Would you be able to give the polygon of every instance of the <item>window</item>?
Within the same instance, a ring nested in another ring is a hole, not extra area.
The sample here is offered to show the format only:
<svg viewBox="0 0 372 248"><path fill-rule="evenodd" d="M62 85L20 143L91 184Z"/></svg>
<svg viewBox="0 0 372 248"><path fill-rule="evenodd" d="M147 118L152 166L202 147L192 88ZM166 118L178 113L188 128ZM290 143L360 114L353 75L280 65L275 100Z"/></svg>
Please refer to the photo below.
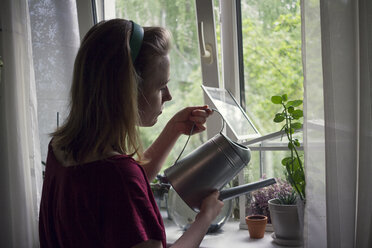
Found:
<svg viewBox="0 0 372 248"><path fill-rule="evenodd" d="M241 21L242 43L244 70L244 91L246 111L262 135L277 131L281 128L280 124L274 124L272 120L279 106L271 103L271 96L287 93L291 99L303 99L303 82L301 48L301 25L300 0L269 0L265 1L247 0L241 0L240 11L241 9ZM269 176L282 177L283 166L282 168L280 161L286 151L262 151L260 155L261 172ZM273 141L277 146L280 140L278 139Z"/></svg>
<svg viewBox="0 0 372 248"><path fill-rule="evenodd" d="M235 1L219 1L221 16L221 36L223 79L222 85L234 94L261 135L266 135L280 130L281 126L273 122L274 115L279 110L279 106L271 103L271 96L287 93L291 99L303 99L303 82L301 48L301 23L300 0L269 0L265 1L249 0L237 0ZM260 180L261 176L285 178L284 168L281 164L281 160L288 151L286 143L277 136L251 146L252 154L251 162L239 176L239 184ZM240 205L240 215L246 215L244 210L246 203L242 201ZM302 134L297 132L298 139L302 142Z"/></svg>

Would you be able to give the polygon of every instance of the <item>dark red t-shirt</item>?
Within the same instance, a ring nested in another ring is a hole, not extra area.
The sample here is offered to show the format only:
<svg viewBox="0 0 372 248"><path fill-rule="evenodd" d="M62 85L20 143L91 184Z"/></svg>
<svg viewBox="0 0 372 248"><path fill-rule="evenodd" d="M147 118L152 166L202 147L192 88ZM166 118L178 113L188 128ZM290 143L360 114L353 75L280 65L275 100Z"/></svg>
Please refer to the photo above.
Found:
<svg viewBox="0 0 372 248"><path fill-rule="evenodd" d="M49 146L47 162L40 209L39 224L40 247L50 247L54 248L61 247L131 247L149 239L160 240L166 248L165 232L163 222L152 193L148 180L142 167L131 158L124 155L115 156L108 159L75 166L65 167L59 164L55 157L51 146Z"/></svg>

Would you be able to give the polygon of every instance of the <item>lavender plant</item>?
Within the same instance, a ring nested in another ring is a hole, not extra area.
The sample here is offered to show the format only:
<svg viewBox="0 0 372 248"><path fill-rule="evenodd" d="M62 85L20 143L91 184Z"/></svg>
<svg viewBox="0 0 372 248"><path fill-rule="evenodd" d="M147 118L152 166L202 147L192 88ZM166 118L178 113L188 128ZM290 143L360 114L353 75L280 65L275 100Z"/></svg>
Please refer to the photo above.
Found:
<svg viewBox="0 0 372 248"><path fill-rule="evenodd" d="M282 200L284 205L290 202L285 203L286 198L289 198L289 196L294 195L294 191L291 185L287 181L276 178L277 183L258 190L252 192L252 201L250 205L250 210L252 214L257 214L264 215L268 217L268 223L271 223L270 212L269 213L268 201L271 199L278 198Z"/></svg>

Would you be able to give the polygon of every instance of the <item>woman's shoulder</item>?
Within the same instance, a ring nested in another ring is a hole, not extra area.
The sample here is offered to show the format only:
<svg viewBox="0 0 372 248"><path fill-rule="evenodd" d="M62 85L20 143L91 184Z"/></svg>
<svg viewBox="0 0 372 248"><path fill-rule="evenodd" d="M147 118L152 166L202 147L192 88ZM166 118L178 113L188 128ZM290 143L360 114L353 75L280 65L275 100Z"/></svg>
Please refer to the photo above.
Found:
<svg viewBox="0 0 372 248"><path fill-rule="evenodd" d="M56 146L52 139L49 145L49 152L56 161L62 166L67 168L70 167L75 167L79 168L86 167L98 167L103 165L108 166L113 165L123 170L127 169L128 170L138 170L139 165L130 155L120 154L116 152L109 152L105 154L100 154L90 155L85 158L82 162L78 163L73 160L71 156L66 156L63 150L62 150Z"/></svg>
<svg viewBox="0 0 372 248"><path fill-rule="evenodd" d="M97 176L97 173L102 178L98 179L104 183L105 187L116 188L115 192L111 192L114 196L116 192L120 192L121 195L139 195L148 194L145 192L149 192L149 183L146 175L142 166L129 156L123 155L118 155L108 159L104 162L99 165L99 169L94 172Z"/></svg>
<svg viewBox="0 0 372 248"><path fill-rule="evenodd" d="M124 171L128 173L131 172L137 173L142 171L142 168L136 160L130 156L126 155L115 155L113 156L102 161L102 162L112 166L116 169L114 170Z"/></svg>
<svg viewBox="0 0 372 248"><path fill-rule="evenodd" d="M146 177L144 170L140 164L136 160L130 156L126 155L116 155L105 159L104 160L96 161L87 166L85 164L85 168L92 167L90 168L95 168L96 172L100 173L105 174L106 177L110 177L109 173L111 176L121 180L128 181L139 180L145 183Z"/></svg>

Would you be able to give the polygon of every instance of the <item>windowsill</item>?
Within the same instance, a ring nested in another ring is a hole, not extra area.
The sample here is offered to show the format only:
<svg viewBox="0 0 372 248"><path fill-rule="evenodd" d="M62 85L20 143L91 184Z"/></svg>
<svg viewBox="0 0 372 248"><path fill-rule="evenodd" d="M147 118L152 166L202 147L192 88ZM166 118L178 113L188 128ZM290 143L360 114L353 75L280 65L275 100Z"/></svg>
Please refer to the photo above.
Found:
<svg viewBox="0 0 372 248"><path fill-rule="evenodd" d="M200 247L205 248L224 248L229 247L240 248L247 248L251 247L258 248L275 248L286 247L274 243L271 236L272 232L266 232L264 238L260 239L251 239L249 236L248 230L239 229L239 221L230 220L222 226L222 227L217 233L207 234L204 238L200 246ZM167 242L171 244L175 242L184 232L172 221L166 218L163 219L166 228Z"/></svg>

